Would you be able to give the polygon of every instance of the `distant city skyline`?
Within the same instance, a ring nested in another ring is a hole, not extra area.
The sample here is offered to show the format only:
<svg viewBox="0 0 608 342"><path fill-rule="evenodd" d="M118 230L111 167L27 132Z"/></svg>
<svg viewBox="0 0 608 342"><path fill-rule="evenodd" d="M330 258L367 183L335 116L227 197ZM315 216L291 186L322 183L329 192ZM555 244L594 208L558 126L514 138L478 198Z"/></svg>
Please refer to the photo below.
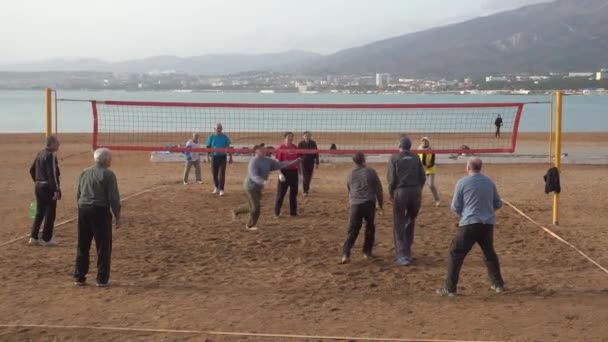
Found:
<svg viewBox="0 0 608 342"><path fill-rule="evenodd" d="M0 62L36 61L59 58L96 58L108 61L117 61L161 55L191 56L232 53L249 54L270 53L296 49L326 54L387 38L457 22L533 3L546 2L550 0L457 0L453 1L433 0L309 0L305 2L292 0L269 0L259 1L237 0L131 0L127 1L109 0L98 2L74 0L58 0L51 3L40 0L25 0L5 4L0 12L1 47Z"/></svg>

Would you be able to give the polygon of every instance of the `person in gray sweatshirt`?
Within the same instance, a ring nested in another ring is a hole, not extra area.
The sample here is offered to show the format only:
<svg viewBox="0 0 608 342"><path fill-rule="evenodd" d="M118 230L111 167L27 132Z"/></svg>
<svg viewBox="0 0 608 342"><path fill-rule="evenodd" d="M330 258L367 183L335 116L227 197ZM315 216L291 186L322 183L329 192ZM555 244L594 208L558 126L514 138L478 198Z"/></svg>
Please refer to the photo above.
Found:
<svg viewBox="0 0 608 342"><path fill-rule="evenodd" d="M95 239L97 254L97 287L106 287L110 285L110 274L112 247L112 213L116 222L116 229L120 228L121 211L120 196L115 174L109 169L112 161L111 151L105 148L101 148L94 151L95 165L83 171L80 177L77 193L78 213L78 223L77 254L74 275L74 284L78 286L84 286L89 268L89 252L92 240Z"/></svg>
<svg viewBox="0 0 608 342"><path fill-rule="evenodd" d="M244 184L247 202L232 210L233 218L235 221L240 215L249 214L248 222L245 228L248 230L257 230L256 225L260 215L261 211L260 203L262 195L263 188L268 179L270 173L301 162L301 158L288 162L279 162L266 156L266 152L263 146L255 145L254 150L255 157L250 160L248 167L248 173L245 179Z"/></svg>
<svg viewBox="0 0 608 342"><path fill-rule="evenodd" d="M411 247L413 242L416 218L421 206L421 197L422 189L426 181L426 175L422 164L418 156L410 152L411 146L410 138L405 137L400 138L400 153L392 156L387 167L387 176L390 198L393 202L393 233L398 265L408 266L413 261Z"/></svg>
<svg viewBox="0 0 608 342"><path fill-rule="evenodd" d="M364 258L368 259L372 258L372 250L375 238L375 218L376 210L382 210L383 204L383 191L381 182L375 170L366 166L365 161L365 155L360 152L353 156L354 167L347 178L347 187L349 196L350 210L350 217L347 236L343 246L343 252L341 263L344 264L349 263L351 250L356 240L362 226L363 220L366 222L365 237L363 248Z"/></svg>

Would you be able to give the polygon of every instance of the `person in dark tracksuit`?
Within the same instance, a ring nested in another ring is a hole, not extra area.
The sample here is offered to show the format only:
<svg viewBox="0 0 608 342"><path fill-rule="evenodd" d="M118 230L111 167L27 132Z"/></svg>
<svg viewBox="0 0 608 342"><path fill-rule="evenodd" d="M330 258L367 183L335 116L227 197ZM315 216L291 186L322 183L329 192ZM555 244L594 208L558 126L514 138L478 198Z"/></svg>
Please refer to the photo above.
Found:
<svg viewBox="0 0 608 342"><path fill-rule="evenodd" d="M376 203L381 211L383 207L383 191L381 182L375 170L365 165L365 155L362 153L358 153L353 156L353 160L355 166L347 177L347 187L349 195L350 209L350 217L347 238L343 246L343 252L341 264L349 263L351 250L357 238L361 228L364 219L366 222L365 238L363 246L364 257L368 259L372 257L372 250L375 238L375 225Z"/></svg>
<svg viewBox="0 0 608 342"><path fill-rule="evenodd" d="M107 287L110 283L110 271L112 247L112 213L116 221L116 229L120 228L121 211L120 198L116 177L110 169L112 157L109 149L101 148L94 152L95 164L81 173L77 192L78 214L78 233L77 252L74 275L74 285L81 286L85 285L87 275L89 267L89 252L92 240L94 237L97 251L97 278L96 287Z"/></svg>
<svg viewBox="0 0 608 342"><path fill-rule="evenodd" d="M56 155L60 145L58 139L54 136L49 136L46 140L46 148L38 153L29 170L32 179L35 183L36 209L36 213L32 227L29 241L29 245L54 246L58 244L53 237L53 232L56 213L57 201L61 199L60 178L60 172ZM42 239L39 239L39 231L44 220L44 226L42 234Z"/></svg>
<svg viewBox="0 0 608 342"><path fill-rule="evenodd" d="M300 165L296 163L281 169L279 177L279 181L277 187L277 192L275 204L275 216L279 217L281 212L281 208L285 197L289 188L290 216L294 217L298 215L297 208L297 199L299 183L299 177ZM291 152L284 152L283 150L297 150L297 145L293 144L294 135L290 132L286 132L284 135L285 140L284 144L281 144L275 153L276 159L281 162L289 162L299 159L299 155Z"/></svg>
<svg viewBox="0 0 608 342"><path fill-rule="evenodd" d="M503 125L503 120L500 114L498 114L497 118L496 118L494 123L496 127L495 137L498 138L500 138L500 130Z"/></svg>
<svg viewBox="0 0 608 342"><path fill-rule="evenodd" d="M303 191L304 197L308 195L310 190L310 186L312 179L315 167L318 168L319 166L319 153L313 154L302 154L303 161L301 167L302 167L303 185ZM307 131L303 135L303 139L298 145L298 149L304 150L305 149L318 150L316 142L312 140L312 136L311 132Z"/></svg>
<svg viewBox="0 0 608 342"><path fill-rule="evenodd" d="M411 144L410 138L402 137L399 145L401 152L391 157L387 169L387 175L390 197L393 202L393 233L398 265L408 266L413 260L411 248L414 239L415 221L421 206L421 197L422 189L426 181L425 171L421 162L418 156L410 152Z"/></svg>
<svg viewBox="0 0 608 342"><path fill-rule="evenodd" d="M212 173L214 184L213 194L219 194L219 196L224 196L225 178L227 163L232 164L233 161L232 154L228 154L224 152L210 152L207 157L211 164ZM206 144L207 148L216 148L221 149L226 148L230 148L231 141L227 135L223 133L223 127L221 123L217 123L214 128L215 133L209 136Z"/></svg>
<svg viewBox="0 0 608 342"><path fill-rule="evenodd" d="M466 171L468 175L457 182L453 198L451 209L460 219L456 233L449 250L449 256L448 273L445 287L435 290L439 296L455 296L457 292L457 285L461 268L465 258L475 243L479 244L485 257L485 261L491 284L489 288L498 293L504 292L504 281L501 274L499 260L496 254L493 243L493 236L495 220L495 211L503 206L495 185L489 177L481 174L482 160L476 157L471 157L467 164Z"/></svg>

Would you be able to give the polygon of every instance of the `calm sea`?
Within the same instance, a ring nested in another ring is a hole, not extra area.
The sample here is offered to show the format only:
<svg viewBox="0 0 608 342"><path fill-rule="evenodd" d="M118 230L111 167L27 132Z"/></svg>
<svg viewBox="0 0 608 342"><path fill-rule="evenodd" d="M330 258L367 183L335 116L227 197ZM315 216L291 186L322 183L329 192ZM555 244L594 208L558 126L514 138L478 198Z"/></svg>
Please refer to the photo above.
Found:
<svg viewBox="0 0 608 342"><path fill-rule="evenodd" d="M260 103L452 103L475 102L542 102L551 100L549 96L505 96L471 95L392 95L316 94L281 93L268 94L252 93L192 93L104 91L100 92L82 91L58 91L59 98L90 100L126 100L192 102L237 102ZM19 132L44 132L44 98L43 91L28 91L0 91L0 133ZM563 130L573 132L593 132L608 131L608 96L567 96L564 101L564 115ZM92 132L92 116L90 104L74 102L59 102L59 132ZM543 132L548 130L548 123L550 106L546 104L530 104L525 107L519 131L530 132Z"/></svg>

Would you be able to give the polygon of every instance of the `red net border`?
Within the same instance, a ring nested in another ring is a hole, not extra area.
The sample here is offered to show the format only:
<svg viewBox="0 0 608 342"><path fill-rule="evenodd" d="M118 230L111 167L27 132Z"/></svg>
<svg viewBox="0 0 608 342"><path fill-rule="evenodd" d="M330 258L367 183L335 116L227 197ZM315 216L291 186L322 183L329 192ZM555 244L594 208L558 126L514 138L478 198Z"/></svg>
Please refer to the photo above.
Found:
<svg viewBox="0 0 608 342"><path fill-rule="evenodd" d="M235 154L247 154L252 153L252 149L235 148L221 149L205 148L191 149L193 148L132 146L112 145L98 145L99 127L98 123L99 117L97 104L121 106L179 107L216 108L247 108L300 109L318 108L323 109L426 109L483 108L517 107L510 148L480 149L445 149L425 150L425 153L448 154L457 154L466 153L471 154L494 153L513 153L516 148L516 144L521 117L525 103L511 103L507 102L501 103L452 103L400 104L279 104L257 103L209 103L175 102L125 101L98 101L91 101L93 117L93 136L92 143L93 149L102 148L107 148L118 151L176 152L221 152ZM337 155L350 154L361 152L368 154L392 154L400 151L396 149L351 149L331 150L327 149L311 150L289 150L289 152L301 154L312 154L316 153ZM415 153L419 151L415 150L411 151Z"/></svg>

